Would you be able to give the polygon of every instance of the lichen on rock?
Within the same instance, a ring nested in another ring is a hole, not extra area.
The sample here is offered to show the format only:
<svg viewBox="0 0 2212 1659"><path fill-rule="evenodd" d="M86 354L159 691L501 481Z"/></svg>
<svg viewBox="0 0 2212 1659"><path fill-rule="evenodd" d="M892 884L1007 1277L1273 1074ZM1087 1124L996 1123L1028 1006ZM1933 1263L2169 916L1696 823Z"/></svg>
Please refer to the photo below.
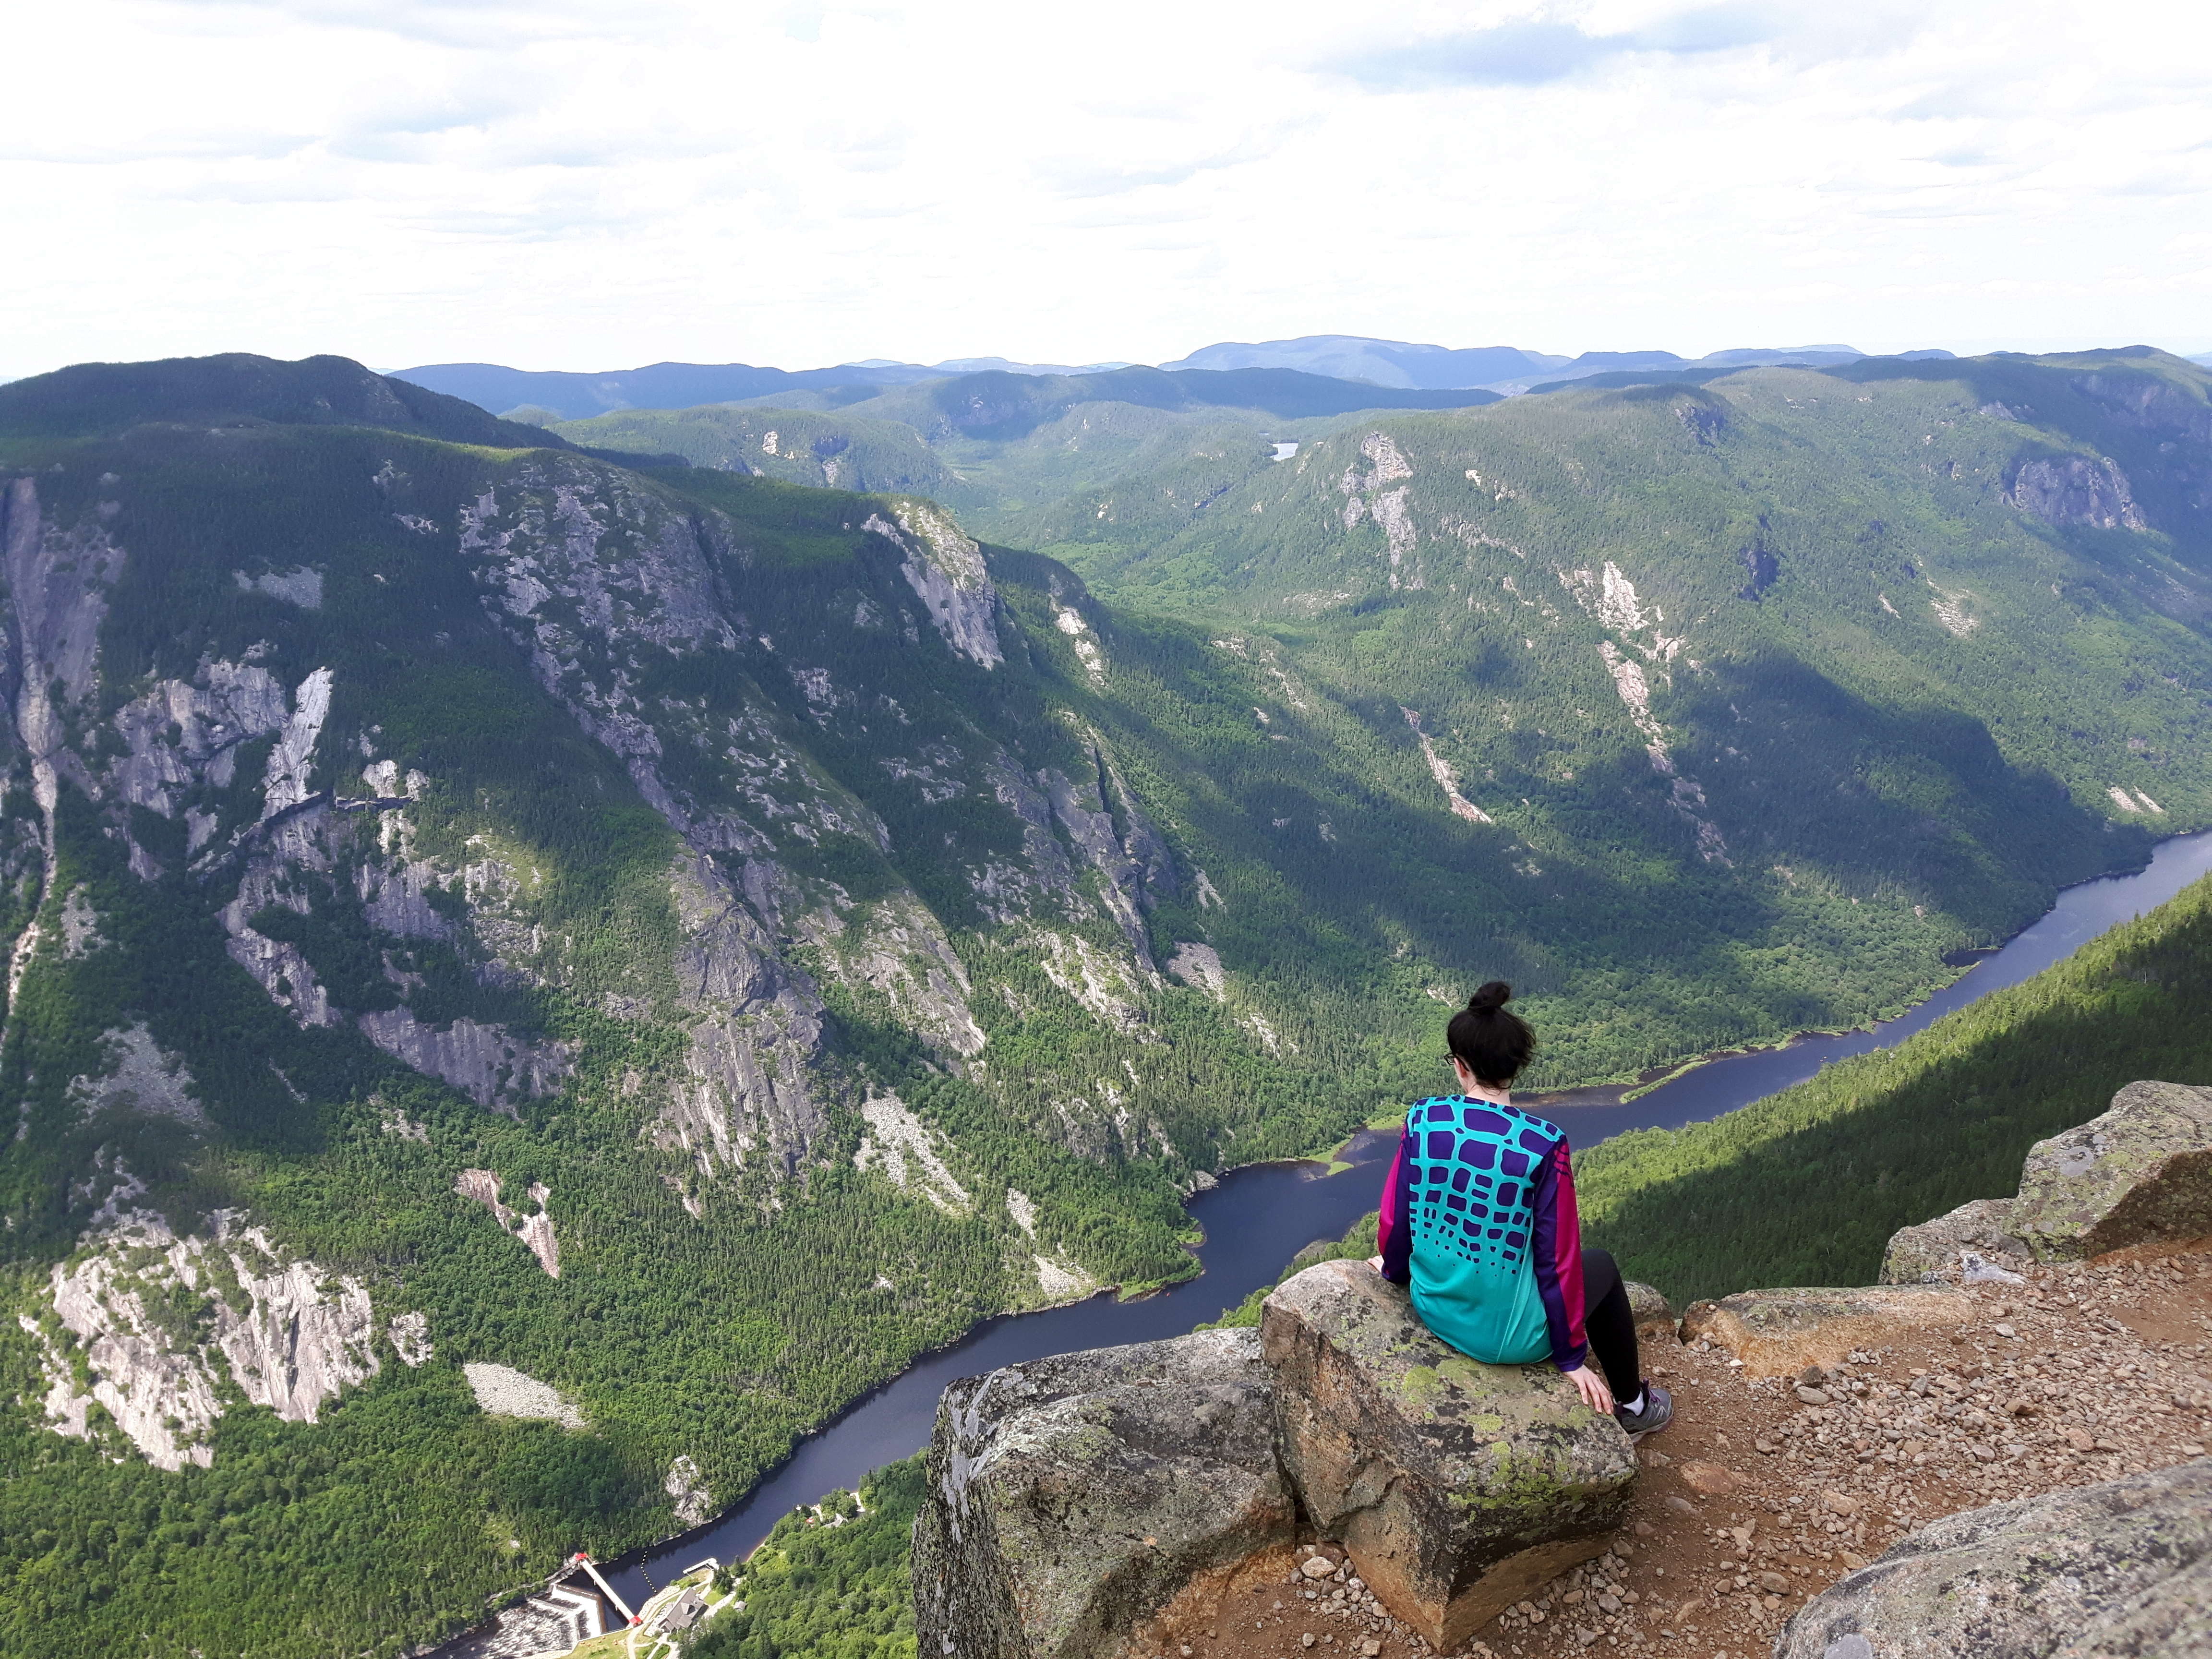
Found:
<svg viewBox="0 0 2212 1659"><path fill-rule="evenodd" d="M2000 1283L2030 1258L2045 1261L2084 1259L2114 1250L2160 1243L2185 1245L2212 1237L2212 1089L2143 1079L2124 1086L2100 1116L2030 1147L2015 1197L1973 1200L1939 1218L1896 1232L1885 1250L1881 1276L1885 1285L1994 1278Z"/></svg>
<svg viewBox="0 0 2212 1659"><path fill-rule="evenodd" d="M2148 1080L2132 1083L2117 1092L2108 1110L2087 1123L2035 1145L2027 1154L2009 1228L2039 1260L2076 1259L2156 1241L2181 1241L2212 1236L2212 1089Z"/></svg>
<svg viewBox="0 0 2212 1659"><path fill-rule="evenodd" d="M2025 1247L2011 1231L2014 1200L2008 1199L1972 1200L1932 1220L1898 1231L1885 1247L1880 1278L1885 1285L1973 1280L1978 1271L1969 1260L2007 1272L2027 1259Z"/></svg>
<svg viewBox="0 0 2212 1659"><path fill-rule="evenodd" d="M1272 1389L1255 1334L1248 1328L1060 1356L957 1381L941 1399L928 1460L928 1492L914 1528L913 1576L919 1643L923 1654L970 1659L1084 1659L1124 1651L1132 1632L1196 1577L1290 1541L1295 1504L1274 1456Z"/></svg>
<svg viewBox="0 0 2212 1659"><path fill-rule="evenodd" d="M1945 1517L1909 1535L1807 1604L1775 1642L1775 1659L2041 1659L2060 1654L2069 1659L2177 1659L2212 1650L2212 1459L2201 1459L2084 1488L1992 1505Z"/></svg>
<svg viewBox="0 0 2212 1659"><path fill-rule="evenodd" d="M1583 1407L1573 1388L1549 1365L1483 1365L1450 1349L1422 1325L1407 1293L1360 1261L1335 1261L1311 1267L1276 1288L1262 1307L1263 1351L1275 1377L1284 1467L1322 1535L1343 1541L1363 1577L1394 1613L1443 1652L1456 1651L1474 1632L1554 1575L1603 1551L1626 1505L1638 1466L1620 1425Z"/></svg>

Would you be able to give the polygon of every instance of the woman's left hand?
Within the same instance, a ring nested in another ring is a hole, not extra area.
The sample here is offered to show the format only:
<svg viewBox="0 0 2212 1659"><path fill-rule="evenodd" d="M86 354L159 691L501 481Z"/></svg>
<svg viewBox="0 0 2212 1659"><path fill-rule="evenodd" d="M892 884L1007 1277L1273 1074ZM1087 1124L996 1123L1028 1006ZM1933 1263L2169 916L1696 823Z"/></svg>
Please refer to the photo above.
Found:
<svg viewBox="0 0 2212 1659"><path fill-rule="evenodd" d="M1609 1417L1616 1407L1613 1396L1602 1376L1585 1364L1565 1374L1569 1381L1574 1384L1583 1402L1593 1411Z"/></svg>

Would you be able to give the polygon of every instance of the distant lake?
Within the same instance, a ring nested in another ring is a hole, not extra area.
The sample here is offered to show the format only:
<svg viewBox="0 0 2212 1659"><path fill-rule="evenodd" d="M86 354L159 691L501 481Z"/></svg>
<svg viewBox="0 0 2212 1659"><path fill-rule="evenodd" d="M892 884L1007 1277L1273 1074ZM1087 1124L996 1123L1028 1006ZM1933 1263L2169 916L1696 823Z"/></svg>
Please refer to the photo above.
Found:
<svg viewBox="0 0 2212 1659"><path fill-rule="evenodd" d="M1354 1167L1331 1176L1314 1162L1256 1165L1232 1171L1187 1206L1206 1236L1197 1253L1203 1273L1151 1298L1121 1304L1105 1294L1068 1307L990 1320L952 1347L926 1356L810 1438L748 1498L700 1528L627 1560L607 1577L633 1606L682 1569L710 1555L728 1563L750 1553L782 1515L836 1488L855 1489L872 1469L918 1451L929 1441L938 1397L951 1380L1054 1354L1176 1336L1218 1315L1276 1276L1304 1243L1340 1236L1376 1204L1395 1134L1357 1135L1338 1156ZM1579 1091L1528 1102L1563 1126L1576 1146L1587 1146L1630 1128L1677 1126L1716 1116L1809 1078L1831 1061L1894 1044L1976 999L2032 977L2117 924L2144 914L2212 869L2212 831L2164 842L2143 872L2091 881L2064 890L2052 910L1923 1004L1869 1031L1802 1038L1784 1048L1725 1056L1706 1062L1625 1106L1618 1091Z"/></svg>

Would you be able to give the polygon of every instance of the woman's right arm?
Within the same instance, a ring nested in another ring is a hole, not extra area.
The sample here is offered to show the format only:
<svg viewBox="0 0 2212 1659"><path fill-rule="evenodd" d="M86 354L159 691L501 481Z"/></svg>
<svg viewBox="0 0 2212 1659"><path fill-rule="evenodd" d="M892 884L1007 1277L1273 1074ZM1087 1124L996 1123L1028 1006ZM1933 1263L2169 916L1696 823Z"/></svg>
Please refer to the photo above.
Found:
<svg viewBox="0 0 2212 1659"><path fill-rule="evenodd" d="M1373 1263L1386 1279L1401 1285L1409 1283L1413 1237L1410 1221L1410 1181L1414 1150L1410 1126L1401 1128L1401 1145L1386 1178L1378 1212L1377 1236L1378 1255Z"/></svg>

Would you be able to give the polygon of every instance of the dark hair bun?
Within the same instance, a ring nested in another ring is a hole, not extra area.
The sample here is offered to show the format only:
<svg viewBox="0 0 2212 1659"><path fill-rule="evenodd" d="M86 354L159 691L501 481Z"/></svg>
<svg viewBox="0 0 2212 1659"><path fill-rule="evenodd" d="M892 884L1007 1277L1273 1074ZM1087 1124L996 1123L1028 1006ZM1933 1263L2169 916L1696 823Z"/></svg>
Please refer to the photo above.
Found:
<svg viewBox="0 0 2212 1659"><path fill-rule="evenodd" d="M1501 1009L1512 997L1511 987L1504 981L1489 981L1478 989L1469 1000L1467 1012L1474 1013L1488 1013Z"/></svg>

